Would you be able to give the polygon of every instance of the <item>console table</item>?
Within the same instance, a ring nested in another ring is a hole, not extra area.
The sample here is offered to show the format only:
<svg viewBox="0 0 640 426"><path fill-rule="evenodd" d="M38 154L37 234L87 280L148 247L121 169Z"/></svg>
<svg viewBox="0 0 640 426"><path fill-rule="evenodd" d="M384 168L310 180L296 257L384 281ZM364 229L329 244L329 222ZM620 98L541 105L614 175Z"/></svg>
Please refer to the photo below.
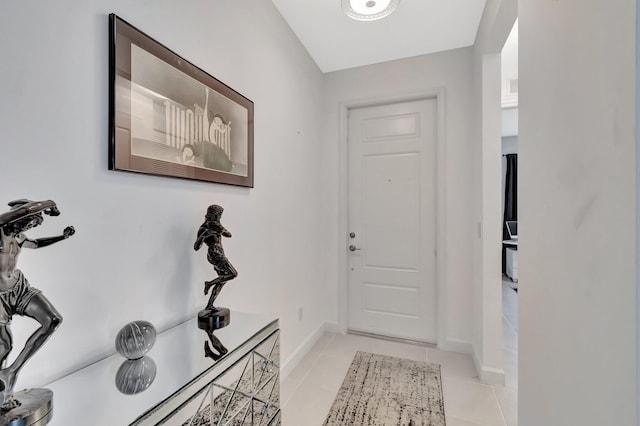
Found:
<svg viewBox="0 0 640 426"><path fill-rule="evenodd" d="M53 416L49 424L53 426L74 425L110 426L131 425L197 425L220 424L245 425L280 425L279 390L279 320L270 317L232 311L230 325L214 332L218 342L212 341L206 332L198 328L196 317L158 335L154 347L139 361L129 361L116 354L45 386L53 392ZM218 352L213 357L204 347L215 348L220 342L228 352Z"/></svg>

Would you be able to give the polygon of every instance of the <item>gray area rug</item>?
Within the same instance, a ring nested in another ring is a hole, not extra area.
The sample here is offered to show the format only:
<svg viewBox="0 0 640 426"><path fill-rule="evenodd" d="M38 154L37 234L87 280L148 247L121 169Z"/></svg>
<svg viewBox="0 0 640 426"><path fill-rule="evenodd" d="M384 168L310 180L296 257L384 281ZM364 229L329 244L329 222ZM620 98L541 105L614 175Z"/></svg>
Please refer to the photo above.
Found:
<svg viewBox="0 0 640 426"><path fill-rule="evenodd" d="M440 365L363 352L357 352L323 426L354 425L381 426L445 426L445 418L440 369Z"/></svg>

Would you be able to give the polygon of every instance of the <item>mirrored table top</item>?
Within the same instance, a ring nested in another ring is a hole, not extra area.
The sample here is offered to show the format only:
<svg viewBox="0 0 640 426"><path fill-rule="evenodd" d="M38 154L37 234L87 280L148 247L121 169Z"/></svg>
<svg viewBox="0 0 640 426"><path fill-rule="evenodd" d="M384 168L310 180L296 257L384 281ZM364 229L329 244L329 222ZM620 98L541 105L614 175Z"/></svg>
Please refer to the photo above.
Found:
<svg viewBox="0 0 640 426"><path fill-rule="evenodd" d="M211 342L206 332L198 328L197 318L191 319L157 335L156 343L144 358L145 362L128 369L132 372L155 370L155 377L150 384L140 379L127 384L122 383L122 372L128 368L121 366L128 361L123 356L116 354L88 366L43 387L53 391L53 418L49 424L53 426L84 424L111 426L126 425L133 423L146 411L161 405L180 389L192 383L205 372L231 362L240 355L243 345L272 328L277 327L277 321L274 317L231 311L231 324L213 333L229 352L216 361L205 355L205 342ZM130 392L140 391L135 394L126 394L117 388ZM115 380L118 374L120 383Z"/></svg>

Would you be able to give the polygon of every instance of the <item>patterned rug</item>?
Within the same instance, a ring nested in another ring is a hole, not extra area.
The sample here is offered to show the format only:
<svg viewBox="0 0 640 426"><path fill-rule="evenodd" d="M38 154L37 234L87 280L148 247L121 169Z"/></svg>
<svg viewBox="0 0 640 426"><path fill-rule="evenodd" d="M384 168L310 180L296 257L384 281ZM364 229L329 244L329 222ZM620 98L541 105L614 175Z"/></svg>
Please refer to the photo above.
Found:
<svg viewBox="0 0 640 426"><path fill-rule="evenodd" d="M363 352L357 352L330 411L323 426L361 425L372 426L445 426L445 419L440 370L440 365Z"/></svg>

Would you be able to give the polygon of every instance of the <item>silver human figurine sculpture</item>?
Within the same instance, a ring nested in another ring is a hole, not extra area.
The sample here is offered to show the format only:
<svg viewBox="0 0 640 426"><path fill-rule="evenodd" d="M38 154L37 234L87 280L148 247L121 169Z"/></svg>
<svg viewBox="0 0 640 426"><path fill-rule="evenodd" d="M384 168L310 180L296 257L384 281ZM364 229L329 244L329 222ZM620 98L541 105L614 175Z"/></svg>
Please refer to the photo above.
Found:
<svg viewBox="0 0 640 426"><path fill-rule="evenodd" d="M31 286L21 271L16 267L19 254L23 248L42 248L68 238L76 232L72 226L66 227L61 235L30 240L23 232L42 224L45 215L57 216L61 213L53 200L37 201L21 199L9 202L10 211L0 214L0 411L6 412L20 406L22 401L15 397L13 390L18 374L23 366L50 337L62 322L62 317L40 290ZM12 334L9 326L13 315L27 316L37 321L41 325L27 340L23 349L12 363L7 366L7 358L12 349Z"/></svg>
<svg viewBox="0 0 640 426"><path fill-rule="evenodd" d="M230 280L236 278L238 274L236 270L226 257L224 251L222 244L222 237L230 238L233 235L219 222L224 209L218 205L210 205L207 210L204 223L199 227L196 240L194 244L194 250L199 250L204 242L208 247L207 260L212 264L214 269L218 276L214 279L204 283L204 294L206 295L213 286L210 297L205 309L199 313L198 317L200 323L204 325L208 320L209 324L206 328L221 328L229 324L229 310L226 308L218 308L214 306L214 302L225 284Z"/></svg>

